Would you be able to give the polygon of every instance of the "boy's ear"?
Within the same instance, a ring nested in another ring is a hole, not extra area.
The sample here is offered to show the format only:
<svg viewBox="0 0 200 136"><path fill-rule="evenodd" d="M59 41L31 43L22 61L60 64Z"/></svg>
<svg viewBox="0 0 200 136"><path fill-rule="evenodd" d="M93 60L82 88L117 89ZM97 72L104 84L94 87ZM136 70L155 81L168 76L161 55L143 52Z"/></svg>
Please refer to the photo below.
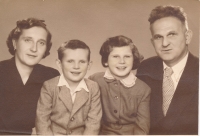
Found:
<svg viewBox="0 0 200 136"><path fill-rule="evenodd" d="M89 61L88 66L87 70L88 69L89 71L93 63L92 61Z"/></svg>
<svg viewBox="0 0 200 136"><path fill-rule="evenodd" d="M60 70L61 68L61 61L58 59L56 59L56 63L59 68Z"/></svg>

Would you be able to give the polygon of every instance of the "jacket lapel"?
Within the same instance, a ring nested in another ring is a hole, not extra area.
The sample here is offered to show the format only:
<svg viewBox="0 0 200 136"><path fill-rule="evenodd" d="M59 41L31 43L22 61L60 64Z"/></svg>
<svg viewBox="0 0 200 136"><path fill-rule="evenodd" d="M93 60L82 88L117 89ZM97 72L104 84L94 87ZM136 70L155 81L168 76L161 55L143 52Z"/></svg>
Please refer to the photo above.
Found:
<svg viewBox="0 0 200 136"><path fill-rule="evenodd" d="M69 111L71 112L72 110L73 105L72 102L70 91L66 86L61 86L63 87L59 87L60 94L59 92L59 97Z"/></svg>
<svg viewBox="0 0 200 136"><path fill-rule="evenodd" d="M169 126L173 127L173 125L176 121L177 118L181 113L184 109L188 102L192 99L194 94L195 94L195 90L190 88L192 87L192 85L188 85L188 80L193 83L192 79L193 80L197 80L193 78L188 79L188 77L195 77L193 76L194 74L192 69L194 62L193 64L193 59L191 55L192 54L189 54L187 62L184 70L177 86L176 90L169 108L166 117L164 119L164 126L168 127L168 130L170 130Z"/></svg>
<svg viewBox="0 0 200 136"><path fill-rule="evenodd" d="M85 103L86 103L89 97L88 92L86 92L83 88L82 90L77 92L76 95L76 96L73 107L71 114L72 117Z"/></svg>

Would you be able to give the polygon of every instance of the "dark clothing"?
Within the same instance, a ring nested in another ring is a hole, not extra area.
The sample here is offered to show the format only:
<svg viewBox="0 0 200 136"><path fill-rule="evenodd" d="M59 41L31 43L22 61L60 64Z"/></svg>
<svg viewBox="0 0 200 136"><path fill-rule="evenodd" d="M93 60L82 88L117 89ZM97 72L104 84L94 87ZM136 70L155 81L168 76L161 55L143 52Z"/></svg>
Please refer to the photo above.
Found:
<svg viewBox="0 0 200 136"><path fill-rule="evenodd" d="M55 69L38 64L34 66L33 70L28 80L25 85L23 83L19 73L16 66L14 57L13 59L2 61L0 63L0 134L7 134L11 135L15 134L19 135L24 134L31 134L32 130L32 129L35 125L35 119L37 102L40 94L40 90L43 84L43 82L49 79L59 75L59 72Z"/></svg>
<svg viewBox="0 0 200 136"><path fill-rule="evenodd" d="M185 67L176 89L170 105L166 116L163 115L162 106L163 96L162 92L163 72L163 61L158 57L153 57L143 61L138 69L137 77L138 77L145 82L151 87L152 93L151 92L150 109L151 121L150 130L150 134L153 135L157 134L158 135L198 135L198 96L199 74L199 59L190 53L189 54L188 59Z"/></svg>
<svg viewBox="0 0 200 136"><path fill-rule="evenodd" d="M145 135L149 133L150 118L149 111L150 92L151 92L150 88L142 81L140 79L136 79L135 85L131 87L126 87L118 80L114 80L116 79L111 80L106 78L104 78L104 72L100 72L102 73L97 73L89 77L92 80L97 82L100 88L101 94L101 98L103 114L102 119L102 127L100 133L102 135L114 135L118 134L123 135Z"/></svg>

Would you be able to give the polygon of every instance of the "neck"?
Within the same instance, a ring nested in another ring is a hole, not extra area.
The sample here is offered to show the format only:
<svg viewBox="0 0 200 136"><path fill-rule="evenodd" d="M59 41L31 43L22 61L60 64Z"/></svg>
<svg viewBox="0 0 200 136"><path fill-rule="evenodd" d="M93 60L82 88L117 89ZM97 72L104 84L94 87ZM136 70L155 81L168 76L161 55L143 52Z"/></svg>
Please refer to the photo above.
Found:
<svg viewBox="0 0 200 136"><path fill-rule="evenodd" d="M23 64L20 62L19 61L19 60L15 58L15 61L17 69L19 73L24 84L26 84L27 81L33 69L34 68Z"/></svg>

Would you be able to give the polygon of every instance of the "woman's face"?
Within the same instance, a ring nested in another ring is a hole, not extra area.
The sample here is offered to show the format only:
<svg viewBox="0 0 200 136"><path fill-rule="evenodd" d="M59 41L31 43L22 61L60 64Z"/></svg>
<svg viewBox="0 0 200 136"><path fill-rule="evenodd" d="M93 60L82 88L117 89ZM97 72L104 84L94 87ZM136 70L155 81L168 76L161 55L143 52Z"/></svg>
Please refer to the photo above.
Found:
<svg viewBox="0 0 200 136"><path fill-rule="evenodd" d="M122 79L127 77L131 71L133 66L133 60L134 60L131 48L130 46L125 46L121 47L114 47L112 51L110 53L108 57L108 63L107 61L108 67L112 75L117 79Z"/></svg>
<svg viewBox="0 0 200 136"><path fill-rule="evenodd" d="M15 60L18 64L30 67L32 67L40 62L44 55L47 47L46 42L47 37L47 33L45 29L41 27L34 27L27 29L23 29L21 34L18 40L13 40L13 45L16 50L15 53Z"/></svg>

